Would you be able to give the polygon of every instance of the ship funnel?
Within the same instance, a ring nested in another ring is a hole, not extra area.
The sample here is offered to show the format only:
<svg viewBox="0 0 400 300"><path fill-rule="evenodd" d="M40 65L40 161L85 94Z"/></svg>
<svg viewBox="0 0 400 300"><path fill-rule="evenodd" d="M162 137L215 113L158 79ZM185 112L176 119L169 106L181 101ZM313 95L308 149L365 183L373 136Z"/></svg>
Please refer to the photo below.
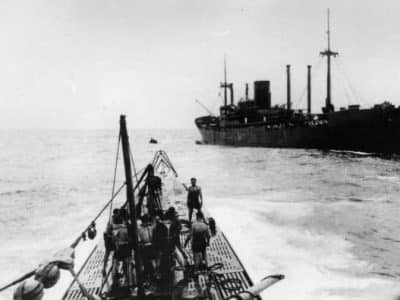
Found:
<svg viewBox="0 0 400 300"><path fill-rule="evenodd" d="M291 82L290 69L290 65L288 65L286 66L287 80L287 110L291 110Z"/></svg>
<svg viewBox="0 0 400 300"><path fill-rule="evenodd" d="M307 68L307 113L310 114L311 114L311 65L308 65Z"/></svg>
<svg viewBox="0 0 400 300"><path fill-rule="evenodd" d="M260 108L266 109L270 109L271 107L271 100L270 85L270 81L255 81L254 84L254 100L256 105Z"/></svg>

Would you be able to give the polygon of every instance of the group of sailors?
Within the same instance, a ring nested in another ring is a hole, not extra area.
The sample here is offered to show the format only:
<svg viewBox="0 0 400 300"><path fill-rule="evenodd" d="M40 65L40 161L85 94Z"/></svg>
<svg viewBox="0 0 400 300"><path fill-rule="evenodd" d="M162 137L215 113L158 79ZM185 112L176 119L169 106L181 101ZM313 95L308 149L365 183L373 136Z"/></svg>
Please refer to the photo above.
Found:
<svg viewBox="0 0 400 300"><path fill-rule="evenodd" d="M189 263L189 256L182 246L180 236L183 220L179 219L176 209L172 206L165 211L161 208L162 182L160 177L154 175L154 171L151 167L144 186L139 192L139 202L136 209L138 222L137 231L137 247L140 255L143 278L147 283L166 282L176 264L184 269ZM103 273L105 277L110 254L112 253L112 286L131 286L136 284L133 274L132 244L133 238L129 215L125 208L115 208L113 212L111 219L104 235L106 253L104 258ZM198 268L203 268L207 266L206 250L210 242L210 236L209 227L201 209L203 202L201 188L196 185L196 179L192 177L190 187L184 186L187 191L187 199L188 213L190 231L183 243L185 247L191 241L194 266ZM147 213L142 213L143 200L146 196ZM192 223L193 209L197 209L196 218ZM125 283L120 283L123 277ZM121 276L121 263L123 272Z"/></svg>

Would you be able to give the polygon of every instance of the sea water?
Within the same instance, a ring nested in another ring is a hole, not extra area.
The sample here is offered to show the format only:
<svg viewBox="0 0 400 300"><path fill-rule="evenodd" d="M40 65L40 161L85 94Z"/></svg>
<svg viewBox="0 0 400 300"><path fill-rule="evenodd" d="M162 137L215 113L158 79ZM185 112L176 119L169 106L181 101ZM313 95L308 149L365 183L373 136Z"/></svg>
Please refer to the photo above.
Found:
<svg viewBox="0 0 400 300"><path fill-rule="evenodd" d="M400 190L400 162L393 159L311 150L226 147L194 144L200 138L196 130L130 130L130 141L136 169L140 169L152 160L155 151L161 149L167 152L183 182L189 183L190 177L196 177L203 191L205 207L214 217L226 235L254 281L270 274L284 274L286 278L263 293L263 299L397 299L400 295ZM4 284L33 269L57 251L71 244L111 196L118 138L118 128L111 130L71 131L66 130L0 131L0 285ZM59 299L70 278L64 270L61 275L64 283L46 292L48 299ZM83 241L77 251L77 268L93 245ZM119 155L116 188L124 181L122 160ZM0 294L0 299L12 299L12 289ZM108 215L106 210L105 217L97 222L99 233ZM157 138L159 144L148 144L150 137ZM115 201L123 201L123 195Z"/></svg>

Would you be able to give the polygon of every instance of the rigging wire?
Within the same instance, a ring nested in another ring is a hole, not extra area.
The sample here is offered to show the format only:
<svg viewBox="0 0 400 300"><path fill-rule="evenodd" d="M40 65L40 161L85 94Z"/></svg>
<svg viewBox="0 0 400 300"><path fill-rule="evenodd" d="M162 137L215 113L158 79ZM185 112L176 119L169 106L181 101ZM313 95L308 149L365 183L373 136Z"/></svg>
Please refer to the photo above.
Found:
<svg viewBox="0 0 400 300"><path fill-rule="evenodd" d="M83 238L83 234L88 231L88 230L92 225L93 222L96 222L103 213L113 201L126 185L125 181L117 190L102 208L89 224L74 241L70 246L70 248L75 249L79 244ZM22 276L18 279L2 287L0 287L0 292L5 290L12 286L13 286L18 283L25 280L30 277L34 275L36 271L36 269L34 270L29 272ZM144 168L134 175L136 175L136 176L144 171L147 168ZM134 190L138 187L137 185Z"/></svg>
<svg viewBox="0 0 400 300"><path fill-rule="evenodd" d="M119 133L118 139L117 150L115 162L114 174L113 178L112 191L112 196L114 195L116 179L117 170L118 166L119 153L120 145L121 136ZM111 201L110 206L109 219L109 223L111 222L112 212L113 205L113 201Z"/></svg>
<svg viewBox="0 0 400 300"><path fill-rule="evenodd" d="M223 98L221 93L219 90L217 97L215 98L211 107L212 108L211 111L218 111L219 106L220 106L222 102L223 104Z"/></svg>
<svg viewBox="0 0 400 300"><path fill-rule="evenodd" d="M340 58L336 60L336 65L337 63L338 68L343 74L345 80L349 88L349 89L358 103L365 103L363 104L371 105L371 102L361 97L357 90L354 87L351 82L344 66L343 59Z"/></svg>
<svg viewBox="0 0 400 300"><path fill-rule="evenodd" d="M113 201L126 185L126 182L124 182L111 197L98 213L75 240L70 244L69 248L75 249L84 238L84 237L87 232L100 217L103 213L108 207L108 206L112 205ZM5 290L12 286L13 286L33 276L36 272L36 268L25 274L19 278L4 286L0 287L0 292ZM164 151L160 150L158 154L172 169L176 175L177 175L170 161L168 155ZM119 153L120 137L119 137L117 149L116 160L117 165ZM137 178L138 174L143 173L143 171L146 171L147 167L146 167L137 172L135 171L135 177ZM143 178L138 180L133 190L136 191ZM114 177L113 186L113 191L115 188L115 175ZM117 167L114 168L114 174L116 174ZM146 174L142 174L141 178L142 177ZM127 204L125 203L123 207ZM77 273L80 274L80 272Z"/></svg>
<svg viewBox="0 0 400 300"><path fill-rule="evenodd" d="M294 106L298 108L300 108L300 105L302 105L304 98L305 100L305 96L307 89L307 84L302 90L300 96L297 101L296 101Z"/></svg>
<svg viewBox="0 0 400 300"><path fill-rule="evenodd" d="M92 225L93 222L97 221L97 220L119 193L124 187L127 183L123 183L117 191L111 198L104 206L96 216L82 232L74 241L70 246L70 248L75 249L83 238L83 234L88 231L88 230ZM27 279L32 276L36 274L36 267L35 269L27 273L16 280L0 288L0 292L5 290L12 286L21 282Z"/></svg>
<svg viewBox="0 0 400 300"><path fill-rule="evenodd" d="M81 235L72 243L70 247L72 248L76 248L76 247L82 239L83 237L83 233L84 233L90 228L92 223L97 221L98 219L107 208L113 201L116 197L126 185L126 182L124 182L118 189L114 195L111 198L103 207L99 212L89 224L86 228L87 229L83 230Z"/></svg>
<svg viewBox="0 0 400 300"><path fill-rule="evenodd" d="M114 171L113 189L113 193L111 197L102 208L94 218L89 223L77 238L71 243L70 248L75 249L79 244L82 240L86 233L92 226L92 224L96 222L107 208L112 205L113 201L126 185L126 181L118 188L115 193L115 188L117 165L119 155L120 137L119 135L117 148L116 161L116 165ZM25 274L16 280L0 288L0 292L5 290L12 286L21 282L32 276L36 273L36 269L35 269ZM137 178L138 173L142 173L146 168L144 168L138 172L134 174Z"/></svg>
<svg viewBox="0 0 400 300"><path fill-rule="evenodd" d="M134 174L136 181L137 183L138 181L137 173L138 174L136 171L136 168L132 153L131 148L132 147L129 147L129 151L131 163L133 167Z"/></svg>
<svg viewBox="0 0 400 300"><path fill-rule="evenodd" d="M348 86L347 83L342 76L336 76L334 77L333 78L334 84L340 87L341 88L337 90L340 90L344 93L340 94L339 95L339 96L344 95L344 98L345 96L347 106L348 106L354 103L354 100L355 98ZM338 64L334 63L336 67L336 65Z"/></svg>

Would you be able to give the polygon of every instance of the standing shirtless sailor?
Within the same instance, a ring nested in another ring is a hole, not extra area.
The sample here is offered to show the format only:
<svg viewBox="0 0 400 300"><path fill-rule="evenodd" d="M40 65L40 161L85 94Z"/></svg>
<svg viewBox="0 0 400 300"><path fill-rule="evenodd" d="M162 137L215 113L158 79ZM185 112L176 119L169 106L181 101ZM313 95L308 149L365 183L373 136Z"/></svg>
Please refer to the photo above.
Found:
<svg viewBox="0 0 400 300"><path fill-rule="evenodd" d="M105 235L106 251L103 264L103 268L102 272L104 277L105 275L109 256L112 251L114 252L113 256L112 267L112 289L118 287L120 284L119 266L122 261L123 276L125 277L125 284L129 285L131 281L131 277L130 264L129 260L131 253L131 249L129 243L129 238L127 224L125 224L123 219L120 214L120 210L115 209L113 217L112 222L108 224Z"/></svg>
<svg viewBox="0 0 400 300"><path fill-rule="evenodd" d="M207 260L206 249L210 243L210 236L208 224L206 222L202 213L203 212L197 212L196 216L196 220L193 222L190 233L185 240L184 244L185 248L189 241L192 240L192 247L194 262L195 267L207 267Z"/></svg>
<svg viewBox="0 0 400 300"><path fill-rule="evenodd" d="M187 204L189 215L189 221L191 222L192 219L193 209L197 209L198 212L201 212L201 208L203 203L203 199L202 192L200 187L196 185L196 178L191 178L191 186L187 187L185 184L184 186L188 193L187 196Z"/></svg>
<svg viewBox="0 0 400 300"><path fill-rule="evenodd" d="M154 217L162 208L160 199L162 192L162 183L161 178L155 175L154 172L154 168L152 165L148 165L148 176L146 180L146 185L148 190L147 197L147 205L148 211L150 216Z"/></svg>

